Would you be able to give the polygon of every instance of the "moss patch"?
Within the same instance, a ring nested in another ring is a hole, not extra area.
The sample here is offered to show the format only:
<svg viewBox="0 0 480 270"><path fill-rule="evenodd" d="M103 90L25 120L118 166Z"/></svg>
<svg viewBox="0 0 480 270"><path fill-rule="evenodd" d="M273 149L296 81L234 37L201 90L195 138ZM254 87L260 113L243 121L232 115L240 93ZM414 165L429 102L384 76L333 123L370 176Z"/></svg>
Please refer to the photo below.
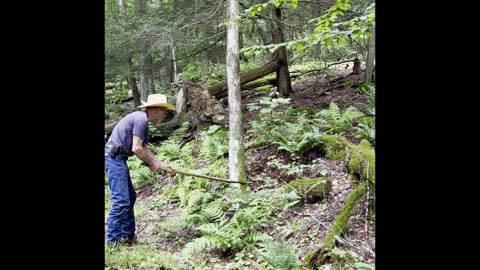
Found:
<svg viewBox="0 0 480 270"><path fill-rule="evenodd" d="M270 91L272 89L272 85L266 85L262 86L259 87L253 89L256 91Z"/></svg>
<svg viewBox="0 0 480 270"><path fill-rule="evenodd" d="M332 182L329 178L321 177L322 178L304 179L298 179L291 182L286 186L284 187L284 191L287 193L295 189L300 197L305 201L309 203L315 203L319 201L327 195L331 191L332 187Z"/></svg>
<svg viewBox="0 0 480 270"><path fill-rule="evenodd" d="M331 135L324 135L322 138L322 144L321 148L325 153L325 157L330 160L341 160L345 159L346 154L344 144L335 137L337 136ZM348 146L348 142L346 142L347 144Z"/></svg>
<svg viewBox="0 0 480 270"><path fill-rule="evenodd" d="M274 73L271 75L265 76L256 80L247 83L243 86L247 87L261 83L264 83L268 81L276 78L276 74Z"/></svg>
<svg viewBox="0 0 480 270"><path fill-rule="evenodd" d="M306 266L312 269L318 265L321 265L329 256L331 249L333 249L335 242L335 236L341 236L344 232L347 227L348 222L355 208L366 193L367 189L367 184L368 183L364 182L356 187L352 192L345 203L336 219L334 224L332 227L330 232L327 236L321 247L306 255Z"/></svg>
<svg viewBox="0 0 480 270"><path fill-rule="evenodd" d="M348 165L348 169L352 176L357 180L367 180L371 182L375 187L375 154L369 142L363 139L358 146L352 149L351 154L350 160Z"/></svg>
<svg viewBox="0 0 480 270"><path fill-rule="evenodd" d="M347 146L349 153L348 170L351 175L353 180L369 180L375 188L375 153L370 143L366 140L362 140L357 146L353 145L344 137L340 137L340 141L335 135L326 135L322 137L322 144L321 148L324 152L327 159L332 160L345 160L346 156L345 149L345 145Z"/></svg>

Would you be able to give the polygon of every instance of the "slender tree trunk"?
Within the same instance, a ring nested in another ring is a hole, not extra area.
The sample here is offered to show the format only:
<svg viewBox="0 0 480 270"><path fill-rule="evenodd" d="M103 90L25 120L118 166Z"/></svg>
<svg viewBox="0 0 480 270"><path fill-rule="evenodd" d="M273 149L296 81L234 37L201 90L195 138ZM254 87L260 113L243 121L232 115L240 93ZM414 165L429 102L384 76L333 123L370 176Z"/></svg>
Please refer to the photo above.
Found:
<svg viewBox="0 0 480 270"><path fill-rule="evenodd" d="M242 49L243 47L244 41L244 37L242 36L244 36L243 32L240 32L239 35L239 49ZM240 52L239 57L239 59L247 63L248 63L248 59L243 52Z"/></svg>
<svg viewBox="0 0 480 270"><path fill-rule="evenodd" d="M127 80L129 84L129 88L133 91L132 92L135 110L139 110L141 109L137 107L141 105L140 102L141 97L140 94L135 77L133 74L133 65L131 56L128 60L128 78Z"/></svg>
<svg viewBox="0 0 480 270"><path fill-rule="evenodd" d="M209 51L205 50L201 53L202 60L201 58L202 68L202 75L203 77L207 77L209 72L209 65L208 52Z"/></svg>
<svg viewBox="0 0 480 270"><path fill-rule="evenodd" d="M283 46L274 51L274 57L280 65L279 69L276 71L279 95L282 97L288 97L292 91L291 80L289 72L288 63L285 46ZM273 7L271 9L271 17L276 20L276 21L272 21L271 26L272 37L273 43L278 44L284 42L284 38L283 29L281 24L277 22L281 20L281 9Z"/></svg>
<svg viewBox="0 0 480 270"><path fill-rule="evenodd" d="M169 64L168 66L169 60L169 52L168 48L165 47L158 51L160 56L159 63L159 74L160 84L164 89L168 89L170 87L170 83L171 83L169 74L168 70Z"/></svg>
<svg viewBox="0 0 480 270"><path fill-rule="evenodd" d="M158 69L159 79L159 83L161 87L165 89L169 89L172 81L171 76L169 70L170 65L169 61L170 59L169 54L170 56L170 51L167 44L158 49L159 60L158 63L159 67ZM162 16L162 1L160 0L153 0L152 2L152 6L154 9L157 16Z"/></svg>
<svg viewBox="0 0 480 270"><path fill-rule="evenodd" d="M172 45L171 53L172 57L173 71L173 79L175 84L178 84L177 71L176 61L175 54L175 47L176 46Z"/></svg>
<svg viewBox="0 0 480 270"><path fill-rule="evenodd" d="M375 57L375 28L374 26L371 30L372 35L369 40L368 45L368 49L366 65L365 80L367 82L373 82L375 81L374 77Z"/></svg>
<svg viewBox="0 0 480 270"><path fill-rule="evenodd" d="M228 15L229 21L227 35L227 54L226 58L227 66L228 95L229 115L229 181L238 181L246 183L246 175L244 165L245 156L243 143L241 134L242 128L242 119L240 87L239 64L239 28L238 24L235 20L239 14L238 0L228 0ZM231 186L238 186L240 185L235 183Z"/></svg>
<svg viewBox="0 0 480 270"><path fill-rule="evenodd" d="M154 79L153 74L153 60L151 52L151 46L148 40L140 40L140 54L139 58L140 70L140 84L141 100L146 101L148 96L149 95L155 93ZM147 0L137 0L137 14L140 16L145 16L147 13Z"/></svg>
<svg viewBox="0 0 480 270"><path fill-rule="evenodd" d="M149 45L144 45L146 46L142 46L142 50L140 54L139 60L140 66L140 83L141 99L146 102L148 95L155 93L154 83L153 76L153 61L152 56L150 51L149 53Z"/></svg>
<svg viewBox="0 0 480 270"><path fill-rule="evenodd" d="M263 45L269 45L272 41L272 37L268 35L268 33L261 24L261 22L257 19L253 19L254 24L258 34L260 36L263 43ZM268 56L268 61L266 62L270 62L273 61L273 54L268 50L265 51L265 52Z"/></svg>
<svg viewBox="0 0 480 270"><path fill-rule="evenodd" d="M137 110L141 110L137 107L140 106L140 97L137 85L136 79L134 75L133 68L132 56L130 52L129 51L128 53L129 49L127 44L124 48L127 53L127 64L128 68L127 81L132 92L134 104L134 109ZM119 6L120 20L123 25L127 25L125 23L125 4L124 0L118 0Z"/></svg>

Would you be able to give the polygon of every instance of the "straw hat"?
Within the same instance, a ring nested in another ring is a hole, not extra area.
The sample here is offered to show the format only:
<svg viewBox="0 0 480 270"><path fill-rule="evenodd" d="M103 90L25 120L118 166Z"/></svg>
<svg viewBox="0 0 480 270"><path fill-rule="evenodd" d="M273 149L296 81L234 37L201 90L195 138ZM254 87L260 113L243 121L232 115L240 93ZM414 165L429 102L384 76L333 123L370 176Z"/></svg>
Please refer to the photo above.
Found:
<svg viewBox="0 0 480 270"><path fill-rule="evenodd" d="M147 101L148 102L140 101L144 104L140 106L137 108L152 107L164 107L165 109L174 111L176 110L175 106L169 103L167 103L167 98L165 95L161 94L152 94L148 96Z"/></svg>

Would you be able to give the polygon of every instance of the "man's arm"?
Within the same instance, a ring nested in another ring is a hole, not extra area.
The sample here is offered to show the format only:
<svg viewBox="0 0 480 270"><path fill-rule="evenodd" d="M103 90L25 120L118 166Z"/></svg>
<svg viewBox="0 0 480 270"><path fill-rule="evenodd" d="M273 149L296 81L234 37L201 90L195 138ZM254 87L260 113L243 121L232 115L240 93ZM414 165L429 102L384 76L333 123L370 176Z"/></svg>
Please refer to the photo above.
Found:
<svg viewBox="0 0 480 270"><path fill-rule="evenodd" d="M143 140L139 137L135 135L133 135L133 141L132 152L140 159L149 167L151 171L156 171L160 169L167 171L168 173L172 173L172 168L168 165L162 162L157 158L155 156L147 147L143 145Z"/></svg>

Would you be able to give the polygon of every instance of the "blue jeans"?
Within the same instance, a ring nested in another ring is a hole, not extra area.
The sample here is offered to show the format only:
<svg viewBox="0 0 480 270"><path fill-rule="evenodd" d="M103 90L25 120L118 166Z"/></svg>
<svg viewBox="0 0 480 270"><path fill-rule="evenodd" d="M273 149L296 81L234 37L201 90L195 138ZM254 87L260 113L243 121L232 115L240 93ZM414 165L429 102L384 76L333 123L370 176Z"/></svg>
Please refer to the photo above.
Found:
<svg viewBox="0 0 480 270"><path fill-rule="evenodd" d="M131 180L130 173L126 162L128 158L126 155L119 153L116 157L112 157L107 154L111 151L109 149L105 149L105 168L108 178L108 182L111 193L111 208L108 219L107 244L114 244L119 242L121 238L133 237L135 234L135 225L134 206L137 196Z"/></svg>

